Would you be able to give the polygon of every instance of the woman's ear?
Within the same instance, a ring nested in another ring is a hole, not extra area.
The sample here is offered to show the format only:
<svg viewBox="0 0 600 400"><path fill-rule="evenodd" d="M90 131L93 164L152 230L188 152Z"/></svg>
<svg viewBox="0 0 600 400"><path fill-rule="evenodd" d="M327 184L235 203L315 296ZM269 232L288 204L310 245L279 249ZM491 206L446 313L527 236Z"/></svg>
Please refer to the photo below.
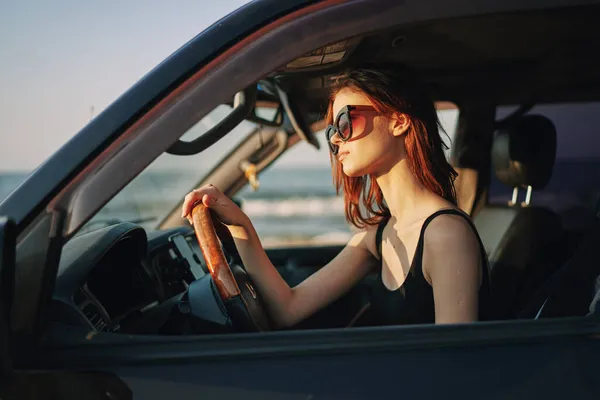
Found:
<svg viewBox="0 0 600 400"><path fill-rule="evenodd" d="M411 123L410 119L406 114L402 113L395 113L391 119L392 127L391 131L393 135L397 137L402 135L406 133L409 128Z"/></svg>

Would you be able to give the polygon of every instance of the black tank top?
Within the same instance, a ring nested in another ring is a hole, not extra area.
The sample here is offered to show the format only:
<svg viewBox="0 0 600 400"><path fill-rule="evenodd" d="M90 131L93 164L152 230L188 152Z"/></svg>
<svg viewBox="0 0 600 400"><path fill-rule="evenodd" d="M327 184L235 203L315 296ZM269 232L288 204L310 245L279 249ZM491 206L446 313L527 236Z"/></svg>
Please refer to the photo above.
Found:
<svg viewBox="0 0 600 400"><path fill-rule="evenodd" d="M429 216L424 222L421 229L416 249L408 274L404 282L398 289L391 291L384 285L380 269L371 297L371 310L378 325L418 324L435 323L435 315L433 289L423 275L422 262L424 242L424 232L431 221L436 217L443 214L452 214L461 216L468 221L478 239L482 261L481 267L483 274L478 297L479 320L486 320L491 319L491 292L489 276L489 266L485 250L475 227L469 217L462 212L454 209L442 209ZM382 256L382 237L383 231L389 219L386 219L379 224L376 234L376 244L381 260Z"/></svg>

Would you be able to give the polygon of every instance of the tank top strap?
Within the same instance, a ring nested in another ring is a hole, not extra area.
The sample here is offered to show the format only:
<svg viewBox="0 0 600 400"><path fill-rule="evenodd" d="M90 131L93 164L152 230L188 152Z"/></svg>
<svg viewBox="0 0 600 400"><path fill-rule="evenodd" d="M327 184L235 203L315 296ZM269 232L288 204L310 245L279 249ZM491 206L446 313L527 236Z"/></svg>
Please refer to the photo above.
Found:
<svg viewBox="0 0 600 400"><path fill-rule="evenodd" d="M474 224L467 214L456 209L441 209L428 216L424 222L421 228L418 241L413 260L417 261L419 270L421 268L424 244L424 234L427 227L437 216L447 214L458 215L465 219L469 224L475 233L479 243L480 251L482 255L486 254L485 249ZM383 232L390 218L386 216L378 225L376 233L376 246L380 259L382 258L382 242Z"/></svg>

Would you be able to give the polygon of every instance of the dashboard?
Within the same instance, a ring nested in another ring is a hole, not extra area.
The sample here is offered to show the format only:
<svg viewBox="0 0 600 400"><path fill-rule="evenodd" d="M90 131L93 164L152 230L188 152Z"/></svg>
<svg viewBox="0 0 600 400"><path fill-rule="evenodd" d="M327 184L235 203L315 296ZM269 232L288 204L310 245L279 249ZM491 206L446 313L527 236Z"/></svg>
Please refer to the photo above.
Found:
<svg viewBox="0 0 600 400"><path fill-rule="evenodd" d="M239 332L252 331L256 318L268 319L257 293L243 268L236 250L225 244L222 249L241 291L240 296L224 301L219 296L192 228L187 226L159 231L147 231L134 223L124 222L76 236L63 246L53 295L45 313L47 322L62 327L73 327L76 332L111 332L127 334L170 335ZM285 281L291 286L295 286L312 274L342 250L338 247L323 247L318 251L302 251L286 249L271 250L268 255ZM373 284L367 281L365 289L358 286L341 298L298 325L299 328L343 327L364 305L364 295Z"/></svg>
<svg viewBox="0 0 600 400"><path fill-rule="evenodd" d="M190 284L206 275L208 271L202 253L191 228L184 227L148 233L142 228L132 223L121 223L75 237L63 247L55 288L49 312L50 320L104 332L145 333L154 330L149 325L160 325L160 319L166 317L159 311L160 305L184 292Z"/></svg>

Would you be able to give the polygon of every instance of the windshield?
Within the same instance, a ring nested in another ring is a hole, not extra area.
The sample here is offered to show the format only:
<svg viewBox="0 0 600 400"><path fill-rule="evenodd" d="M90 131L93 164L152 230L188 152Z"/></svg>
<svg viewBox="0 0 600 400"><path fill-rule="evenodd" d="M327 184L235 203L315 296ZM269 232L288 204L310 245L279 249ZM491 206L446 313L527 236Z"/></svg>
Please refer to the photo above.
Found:
<svg viewBox="0 0 600 400"><path fill-rule="evenodd" d="M152 229L161 221L184 196L191 189L224 157L255 129L256 124L247 121L243 121L227 135L206 150L195 155L185 156L178 156L164 153L158 158L133 180L110 201L80 230L79 234L124 221L130 221L141 225L147 229ZM181 137L182 140L189 141L199 137L222 120L231 112L232 106L220 105L195 125Z"/></svg>

